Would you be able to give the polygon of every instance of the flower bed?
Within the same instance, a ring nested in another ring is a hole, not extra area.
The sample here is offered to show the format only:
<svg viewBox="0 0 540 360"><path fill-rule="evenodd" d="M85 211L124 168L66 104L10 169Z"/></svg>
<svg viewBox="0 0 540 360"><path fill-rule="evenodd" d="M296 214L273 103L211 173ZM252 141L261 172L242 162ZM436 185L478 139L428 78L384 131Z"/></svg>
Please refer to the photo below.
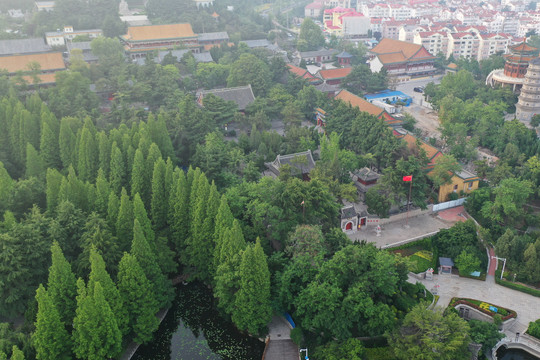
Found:
<svg viewBox="0 0 540 360"><path fill-rule="evenodd" d="M475 309L492 317L497 314L501 315L503 321L507 320L511 318L515 318L517 315L515 311L481 301L473 299L463 298L453 298L450 302L450 306L456 308L454 307L460 304L469 306ZM497 308L497 312L490 310L490 306Z"/></svg>

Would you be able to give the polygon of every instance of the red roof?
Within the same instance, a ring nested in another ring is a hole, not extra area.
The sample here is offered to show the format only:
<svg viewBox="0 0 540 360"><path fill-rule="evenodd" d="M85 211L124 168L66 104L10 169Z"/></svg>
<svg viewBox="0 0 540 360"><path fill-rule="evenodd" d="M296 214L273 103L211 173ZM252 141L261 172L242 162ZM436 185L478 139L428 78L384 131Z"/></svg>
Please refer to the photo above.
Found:
<svg viewBox="0 0 540 360"><path fill-rule="evenodd" d="M322 79L325 80L337 79L341 79L347 76L352 70L351 66L346 68L340 68L324 70L320 70L319 73Z"/></svg>
<svg viewBox="0 0 540 360"><path fill-rule="evenodd" d="M311 3L306 6L305 5L305 9L318 9L323 8L323 4L318 2L314 2L312 3Z"/></svg>

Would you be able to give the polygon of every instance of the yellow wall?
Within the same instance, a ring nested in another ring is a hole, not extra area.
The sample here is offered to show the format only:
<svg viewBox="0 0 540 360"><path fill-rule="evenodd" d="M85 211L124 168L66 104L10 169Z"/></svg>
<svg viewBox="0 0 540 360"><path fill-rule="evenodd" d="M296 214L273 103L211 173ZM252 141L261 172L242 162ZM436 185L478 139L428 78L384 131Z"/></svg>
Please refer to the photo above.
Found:
<svg viewBox="0 0 540 360"><path fill-rule="evenodd" d="M451 184L441 186L439 190L439 194L438 201L443 202L448 201L448 195L454 192L454 186L457 185L455 192L459 195L461 191L467 194L478 188L479 182L479 178L477 177L471 182L466 182L458 176L454 175L451 180L453 180ZM469 189L469 184L471 186Z"/></svg>

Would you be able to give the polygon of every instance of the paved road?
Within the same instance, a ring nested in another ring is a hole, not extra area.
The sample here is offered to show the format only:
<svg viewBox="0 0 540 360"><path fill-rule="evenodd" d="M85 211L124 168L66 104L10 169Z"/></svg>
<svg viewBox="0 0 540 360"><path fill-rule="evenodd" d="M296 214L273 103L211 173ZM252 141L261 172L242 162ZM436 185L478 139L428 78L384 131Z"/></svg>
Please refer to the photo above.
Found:
<svg viewBox="0 0 540 360"><path fill-rule="evenodd" d="M437 292L440 296L437 306L447 307L452 297L462 297L476 299L488 302L496 306L500 306L511 309L517 312L517 318L515 323L507 330L507 334L517 332L524 333L528 326L529 322L537 320L540 316L540 298L504 287L491 282L462 278L456 275L434 275L434 280L420 280L410 277L408 282L415 283L418 281L424 284L428 290L432 290L436 284L440 285Z"/></svg>
<svg viewBox="0 0 540 360"><path fill-rule="evenodd" d="M296 344L293 343L290 337L291 328L288 322L281 316L274 316L269 326L269 340L267 344L263 358L263 360L299 360L299 350Z"/></svg>

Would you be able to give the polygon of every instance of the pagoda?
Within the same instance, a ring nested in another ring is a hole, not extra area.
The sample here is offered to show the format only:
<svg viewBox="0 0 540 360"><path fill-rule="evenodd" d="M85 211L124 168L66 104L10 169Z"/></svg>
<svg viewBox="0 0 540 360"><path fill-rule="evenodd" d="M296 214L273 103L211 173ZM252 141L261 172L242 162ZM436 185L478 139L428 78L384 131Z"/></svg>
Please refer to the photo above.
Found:
<svg viewBox="0 0 540 360"><path fill-rule="evenodd" d="M540 50L529 45L525 42L509 47L510 54L504 55L505 61L504 69L497 69L492 71L486 78L486 84L493 86L498 85L503 86L512 86L513 93L519 93L524 82L525 75L530 61L538 57Z"/></svg>
<svg viewBox="0 0 540 360"><path fill-rule="evenodd" d="M524 80L523 86L520 93L516 107L516 118L525 123L530 123L531 118L536 114L540 114L540 59L538 57L530 61Z"/></svg>

